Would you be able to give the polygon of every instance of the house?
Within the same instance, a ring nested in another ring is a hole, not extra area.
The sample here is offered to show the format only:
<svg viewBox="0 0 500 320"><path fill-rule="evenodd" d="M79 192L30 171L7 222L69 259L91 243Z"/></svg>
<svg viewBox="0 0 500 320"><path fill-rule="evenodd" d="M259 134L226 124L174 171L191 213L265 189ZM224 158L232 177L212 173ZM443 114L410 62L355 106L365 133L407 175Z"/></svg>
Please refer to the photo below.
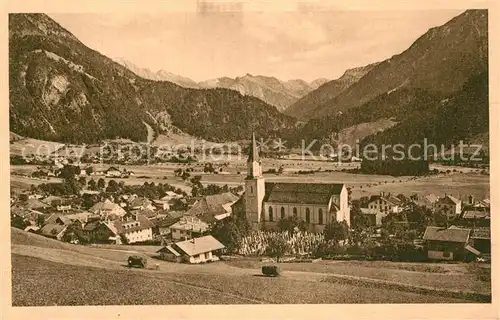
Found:
<svg viewBox="0 0 500 320"><path fill-rule="evenodd" d="M106 177L120 177L122 176L122 172L118 169L115 167L109 167L104 173Z"/></svg>
<svg viewBox="0 0 500 320"><path fill-rule="evenodd" d="M488 208L478 208L470 207L464 209L461 218L463 221L469 224L488 226L490 225L490 209Z"/></svg>
<svg viewBox="0 0 500 320"><path fill-rule="evenodd" d="M39 224L45 216L43 213L35 210L19 208L14 208L16 209L11 209L11 214L20 217L26 222L30 224L31 226L35 226Z"/></svg>
<svg viewBox="0 0 500 320"><path fill-rule="evenodd" d="M161 210L167 210L167 212L170 208L170 206L168 202L169 201L156 200L152 200L152 205L156 208L154 209Z"/></svg>
<svg viewBox="0 0 500 320"><path fill-rule="evenodd" d="M197 201L185 214L188 215L196 216L205 222L209 224L223 219L231 215L232 210L232 206L239 198L239 197L229 192L219 194L206 196Z"/></svg>
<svg viewBox="0 0 500 320"><path fill-rule="evenodd" d="M39 231L40 234L46 237L53 238L58 239L56 240L61 240L68 226L67 225L53 224L45 224Z"/></svg>
<svg viewBox="0 0 500 320"><path fill-rule="evenodd" d="M69 203L62 203L56 206L56 210L60 212L67 212L71 210L72 209L72 205Z"/></svg>
<svg viewBox="0 0 500 320"><path fill-rule="evenodd" d="M153 240L153 230L154 224L148 219L143 215L135 215L127 214L121 219L113 221L113 225L116 230L117 234L126 238L128 243L133 243Z"/></svg>
<svg viewBox="0 0 500 320"><path fill-rule="evenodd" d="M184 216L179 219L179 221L170 226L172 238L175 241L183 240L192 238L201 235L209 229L209 225L198 218L194 216Z"/></svg>
<svg viewBox="0 0 500 320"><path fill-rule="evenodd" d="M397 213L401 212L404 208L404 201L397 197L389 193L381 192L380 195L375 195L370 197L366 206L370 209L377 210L386 214L391 213Z"/></svg>
<svg viewBox="0 0 500 320"><path fill-rule="evenodd" d="M157 213L156 212L149 209L136 209L138 210L134 210L130 211L130 214L135 215L143 215L147 217L150 220L154 219L157 215Z"/></svg>
<svg viewBox="0 0 500 320"><path fill-rule="evenodd" d="M255 230L262 226L272 229L276 228L279 220L294 216L307 223L309 231L322 232L325 226L332 221L344 221L350 225L350 210L348 202L348 190L344 184L318 183L280 183L266 182L262 172L262 166L254 134L253 135L247 163L247 175L245 179L245 192L232 206L232 214L244 214Z"/></svg>
<svg viewBox="0 0 500 320"><path fill-rule="evenodd" d="M438 200L439 199L436 195L432 194L428 194L421 196L416 194L410 197L411 201L415 204L419 206L424 207L430 210L434 210L435 206L435 204Z"/></svg>
<svg viewBox="0 0 500 320"><path fill-rule="evenodd" d="M427 227L423 236L426 246L428 258L432 260L469 260L481 253L470 245L470 236L471 230L469 229L460 228L453 226L449 228L445 228L431 226Z"/></svg>
<svg viewBox="0 0 500 320"><path fill-rule="evenodd" d="M454 218L458 216L462 213L462 201L456 198L451 195L446 195L443 197L438 199L435 204L435 211L444 215L445 215L450 218Z"/></svg>
<svg viewBox="0 0 500 320"><path fill-rule="evenodd" d="M144 197L136 197L138 198L129 199L128 204L128 208L131 210L142 210L147 209L153 211L157 208L153 205L152 201Z"/></svg>
<svg viewBox="0 0 500 320"><path fill-rule="evenodd" d="M75 214L59 215L55 216L55 220L51 217L53 216L49 217L50 222L55 221L53 222L63 225L68 225L73 223L78 222L83 226L84 225L88 222L90 217L92 216L92 212L82 211L84 212L73 213Z"/></svg>
<svg viewBox="0 0 500 320"><path fill-rule="evenodd" d="M50 207L50 205L37 199L28 199L25 201L19 201L13 204L13 208L19 208L35 210L41 210L46 209Z"/></svg>
<svg viewBox="0 0 500 320"><path fill-rule="evenodd" d="M381 226L382 224L382 218L386 216L386 214L376 209L364 208L360 208L361 213L367 217L369 217L368 218L370 222L370 226Z"/></svg>
<svg viewBox="0 0 500 320"><path fill-rule="evenodd" d="M158 250L156 253L160 253L159 254L160 259L172 262L176 262L179 263L183 261L183 258L181 254L177 251L171 245L167 245Z"/></svg>
<svg viewBox="0 0 500 320"><path fill-rule="evenodd" d="M163 197L159 200L165 201L169 201L173 199L177 199L182 197L183 196L172 191L167 191L164 197Z"/></svg>
<svg viewBox="0 0 500 320"><path fill-rule="evenodd" d="M161 219L158 219L155 221L156 229L155 231L154 229L154 233L158 234L163 237L165 237L171 234L171 226L178 222L184 214L185 213L179 212L169 212L165 217Z"/></svg>
<svg viewBox="0 0 500 320"><path fill-rule="evenodd" d="M107 220L112 220L117 218L122 217L126 214L126 211L121 207L119 205L112 202L108 199L105 200L105 201L97 203L89 209L90 212L94 214L99 215L102 219Z"/></svg>
<svg viewBox="0 0 500 320"><path fill-rule="evenodd" d="M164 247L157 251L162 259L172 261L181 262L181 261L194 264L216 261L220 260L217 254L226 247L212 236L210 235L178 242L172 245Z"/></svg>

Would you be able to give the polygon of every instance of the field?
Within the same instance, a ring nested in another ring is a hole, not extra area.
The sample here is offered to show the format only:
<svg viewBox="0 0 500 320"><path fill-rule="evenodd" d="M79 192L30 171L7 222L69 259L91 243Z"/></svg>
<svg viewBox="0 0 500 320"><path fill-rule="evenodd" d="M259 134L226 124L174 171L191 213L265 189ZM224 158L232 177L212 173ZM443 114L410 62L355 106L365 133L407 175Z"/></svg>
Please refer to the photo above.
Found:
<svg viewBox="0 0 500 320"><path fill-rule="evenodd" d="M283 174L264 174L266 181L281 182L310 182L343 183L352 188L352 198L377 194L382 191L394 193L402 193L408 196L417 193L432 193L441 196L445 193L452 194L458 197L471 194L478 199L489 197L489 189L490 177L467 168L441 167L441 170L454 170L458 171L413 179L413 177L396 177L380 175L353 174L339 171L324 171L325 170L339 170L337 164L332 162L264 159L264 171L272 168L277 169L282 165L285 169ZM221 165L223 171L218 174L204 174L203 169L204 164L200 163L188 165L184 164L170 164L135 166L118 166L134 172L134 176L124 179L114 179L122 180L128 185L141 184L145 182L168 183L189 192L191 187L179 177L175 177L174 170L179 168L183 169L190 168L194 170L190 175L201 175L203 184L213 184L234 186L243 185L246 172L246 162L233 160L227 166ZM29 174L38 168L29 164L21 166L11 166L11 186L19 188L29 188L30 184L39 184L48 181L39 179L32 179L18 174ZM323 171L309 174L297 174L298 170L317 170L321 168ZM93 165L96 170L108 168L108 165ZM347 166L356 166L356 164L343 164ZM96 175L93 179L100 179Z"/></svg>
<svg viewBox="0 0 500 320"><path fill-rule="evenodd" d="M268 278L260 276L260 263L253 259L241 259L202 265L176 264L150 258L148 269L126 269L123 264L132 252L151 257L157 247L112 246L90 247L67 244L11 228L12 250L12 293L14 306L87 305L152 304L243 304L343 303L462 303L479 301L451 295L444 295L439 292L414 293L411 289L376 286L361 283L353 284L342 280L339 276L369 277L376 280L385 277L393 281L399 281L421 286L431 284L435 280L434 287L450 281L450 289L483 290L481 286L488 288L488 284L480 281L467 273L468 268L461 264L446 266L434 265L430 268L417 264L406 265L382 263L370 265L366 263L344 262L315 264L303 263L279 264L284 271L280 278Z"/></svg>

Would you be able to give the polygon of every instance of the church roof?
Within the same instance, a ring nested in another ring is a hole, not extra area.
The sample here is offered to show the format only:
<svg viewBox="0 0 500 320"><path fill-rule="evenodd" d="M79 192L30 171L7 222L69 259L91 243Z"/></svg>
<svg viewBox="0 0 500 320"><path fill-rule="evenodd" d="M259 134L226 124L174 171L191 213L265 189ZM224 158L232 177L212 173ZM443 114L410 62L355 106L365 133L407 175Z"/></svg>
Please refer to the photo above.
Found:
<svg viewBox="0 0 500 320"><path fill-rule="evenodd" d="M339 195L345 184L307 183L275 183L267 182L265 186L266 193L264 197L265 202L291 203L304 204L328 204L332 195Z"/></svg>
<svg viewBox="0 0 500 320"><path fill-rule="evenodd" d="M252 136L252 143L249 149L249 154L248 161L246 162L250 162L259 161L259 154L255 138L255 133L253 133Z"/></svg>

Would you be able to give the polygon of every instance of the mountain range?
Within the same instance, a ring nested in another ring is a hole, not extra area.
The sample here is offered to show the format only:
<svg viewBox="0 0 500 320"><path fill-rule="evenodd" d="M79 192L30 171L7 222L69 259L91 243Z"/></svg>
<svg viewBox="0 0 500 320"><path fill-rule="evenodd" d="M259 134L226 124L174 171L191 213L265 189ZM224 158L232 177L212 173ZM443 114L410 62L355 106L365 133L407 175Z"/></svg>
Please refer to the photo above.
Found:
<svg viewBox="0 0 500 320"><path fill-rule="evenodd" d="M329 80L322 78L309 82L299 79L284 81L278 79L274 77L247 74L241 77L232 78L228 77L223 77L197 82L189 78L178 75L162 70L154 72L147 68L141 68L129 61L123 58L116 58L115 61L126 67L140 77L156 81L168 81L187 88L225 88L237 91L244 95L256 97L271 105L275 106L279 111L283 111L306 94L314 90Z"/></svg>
<svg viewBox="0 0 500 320"><path fill-rule="evenodd" d="M142 78L120 64L87 47L74 36L45 14L9 14L9 72L10 130L23 136L56 141L78 143L98 142L104 139L127 138L137 141L146 141L148 134L148 126L154 129L155 135L178 129L193 136L213 141L233 141L248 138L253 131L262 136L281 135L284 130L293 130L296 120L279 112L276 108L254 97L242 95L234 90L222 89L199 89L185 88L168 81L154 81Z"/></svg>
<svg viewBox="0 0 500 320"><path fill-rule="evenodd" d="M489 132L488 92L488 10L468 10L443 25L432 28L420 37L406 50L383 61L349 69L340 78L329 81L322 79L309 83L302 80L281 81L276 78L250 74L235 78L224 77L197 83L192 80L163 71L155 72L138 68L125 61L116 62L87 47L73 35L44 14L9 14L10 130L23 136L66 142L92 142L118 137L144 142L148 134L146 123L157 135L174 130L212 141L232 141L246 139L252 130L262 137L282 136L292 145L300 146L303 139L332 143L347 141L351 144L358 139L362 143L412 143L425 137L446 145L462 140L473 142L476 137L484 137Z"/></svg>
<svg viewBox="0 0 500 320"><path fill-rule="evenodd" d="M288 109L286 113L304 120L321 117L362 105L377 96L405 88L417 88L449 94L460 89L470 76L480 72L488 67L488 45L487 10L469 10L452 19L442 26L432 28L418 39L405 51L381 62L365 67L354 69L359 71L347 85L339 85L345 77L349 75L349 70L339 79L328 82L315 91L304 97ZM329 91L328 95L323 99L314 98L323 91Z"/></svg>
<svg viewBox="0 0 500 320"><path fill-rule="evenodd" d="M300 129L294 132L290 140L299 146L302 139L338 143L340 131L357 132L348 128L361 125L372 128L368 134L359 136L360 143L411 144L426 137L437 143L447 145L488 133L489 128L488 99L488 10L468 10L441 26L432 28L418 39L405 51L379 63L360 68L350 83L345 84L344 78L349 72L339 79L327 82L301 99L284 112L306 122ZM370 123L382 123L384 127L379 130ZM391 120L389 127L387 122L379 120Z"/></svg>

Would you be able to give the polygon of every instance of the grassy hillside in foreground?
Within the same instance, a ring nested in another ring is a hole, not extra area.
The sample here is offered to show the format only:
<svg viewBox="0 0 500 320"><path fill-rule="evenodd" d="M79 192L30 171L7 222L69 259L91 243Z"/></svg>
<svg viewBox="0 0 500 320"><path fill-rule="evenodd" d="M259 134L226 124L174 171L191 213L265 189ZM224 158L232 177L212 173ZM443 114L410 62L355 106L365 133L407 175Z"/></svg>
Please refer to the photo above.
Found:
<svg viewBox="0 0 500 320"><path fill-rule="evenodd" d="M69 265L51 262L27 256L12 255L12 293L14 306L93 305L122 305L207 304L270 303L274 304L307 303L463 303L468 301L372 288L364 288L350 285L308 281L300 281L284 278L267 278L255 276L236 276L221 274L185 274L167 275L159 273L144 273L140 271L125 270L121 271Z"/></svg>

